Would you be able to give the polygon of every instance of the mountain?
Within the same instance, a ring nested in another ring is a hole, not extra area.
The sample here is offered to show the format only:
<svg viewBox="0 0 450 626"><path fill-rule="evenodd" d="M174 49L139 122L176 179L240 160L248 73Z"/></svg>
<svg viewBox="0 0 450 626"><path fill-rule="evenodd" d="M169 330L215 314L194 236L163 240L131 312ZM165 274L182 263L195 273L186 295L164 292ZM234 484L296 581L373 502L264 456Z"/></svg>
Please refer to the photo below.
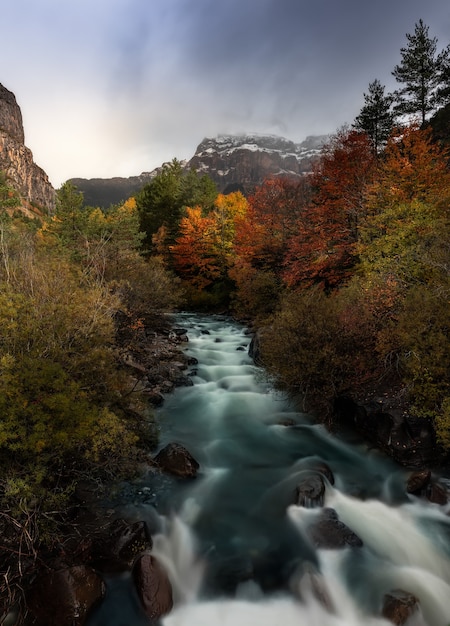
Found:
<svg viewBox="0 0 450 626"><path fill-rule="evenodd" d="M278 176L299 177L310 171L313 163L317 160L321 149L328 137L324 135L320 136L311 136L301 143L295 143L282 137L270 135L247 134L249 135L220 135L215 138L205 138L198 146L192 158L182 164L187 169L193 168L201 174L207 174L214 180L220 192L227 193L238 190L248 194L267 177ZM140 175L127 178L95 179L73 178L69 181L82 191L86 205L108 208L111 204L118 204L137 192L157 175L161 168L148 172L144 172Z"/></svg>
<svg viewBox="0 0 450 626"><path fill-rule="evenodd" d="M39 214L42 210L51 211L55 205L55 191L50 182L46 173L34 162L32 153L25 145L25 138L21 111L14 94L0 84L0 170L6 174L8 184L19 192L22 203L22 209L29 214Z"/></svg>
<svg viewBox="0 0 450 626"><path fill-rule="evenodd" d="M312 165L319 155L327 136L311 136L301 143L295 143L282 137L271 135L249 134L251 135L220 135L214 139L206 138L198 146L195 154L188 163L188 167L196 169L200 173L207 173L218 186L219 191L226 193L231 191L240 190L246 193L251 192L256 185L260 185L267 177L279 176L298 177L310 172Z"/></svg>

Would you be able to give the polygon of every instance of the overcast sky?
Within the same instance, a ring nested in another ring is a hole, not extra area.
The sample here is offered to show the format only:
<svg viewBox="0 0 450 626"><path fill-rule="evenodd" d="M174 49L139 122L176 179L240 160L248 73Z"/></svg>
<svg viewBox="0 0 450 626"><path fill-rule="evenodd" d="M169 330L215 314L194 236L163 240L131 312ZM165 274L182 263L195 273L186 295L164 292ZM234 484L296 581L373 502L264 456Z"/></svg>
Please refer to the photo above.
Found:
<svg viewBox="0 0 450 626"><path fill-rule="evenodd" d="M151 170L168 160L190 158L201 139L224 133L252 132L277 134L299 142L309 135L332 133L345 124L351 124L361 108L369 83L378 78L389 92L397 86L390 72L400 61L400 48L407 44L406 33L414 33L415 24L422 18L441 49L450 43L450 0L16 0L3 3L1 14L1 84L14 93L23 115L26 145L32 150L35 161L46 171L55 188L71 177L104 177L136 175Z"/></svg>

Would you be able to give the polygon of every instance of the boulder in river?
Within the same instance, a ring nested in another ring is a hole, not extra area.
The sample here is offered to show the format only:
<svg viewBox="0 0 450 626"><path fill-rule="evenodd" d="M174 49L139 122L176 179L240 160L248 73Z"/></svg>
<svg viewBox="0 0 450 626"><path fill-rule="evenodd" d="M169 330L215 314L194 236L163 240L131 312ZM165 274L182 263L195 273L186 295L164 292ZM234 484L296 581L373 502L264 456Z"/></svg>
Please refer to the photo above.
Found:
<svg viewBox="0 0 450 626"><path fill-rule="evenodd" d="M83 566L70 567L39 576L27 595L27 605L38 626L83 626L90 610L103 598L105 590L104 584L100 576L93 569Z"/></svg>
<svg viewBox="0 0 450 626"><path fill-rule="evenodd" d="M321 549L337 549L347 547L362 547L363 543L361 539L348 527L344 523L340 521L336 512L334 509L324 508L318 519L309 526L307 533L314 546Z"/></svg>
<svg viewBox="0 0 450 626"><path fill-rule="evenodd" d="M300 480L296 488L295 495L295 504L307 508L311 508L323 506L325 491L325 483L321 474L313 472L304 475Z"/></svg>
<svg viewBox="0 0 450 626"><path fill-rule="evenodd" d="M414 613L418 611L419 607L418 599L413 594L400 590L394 590L384 596L382 615L387 619L397 626L402 626Z"/></svg>
<svg viewBox="0 0 450 626"><path fill-rule="evenodd" d="M195 478L199 468L199 464L190 453L188 450L178 443L170 443L159 452L154 459L162 471L166 472L181 478Z"/></svg>
<svg viewBox="0 0 450 626"><path fill-rule="evenodd" d="M157 559L149 553L145 553L137 560L133 569L133 577L136 589L143 608L147 616L152 620L156 620L170 612L173 606L172 587L166 572Z"/></svg>

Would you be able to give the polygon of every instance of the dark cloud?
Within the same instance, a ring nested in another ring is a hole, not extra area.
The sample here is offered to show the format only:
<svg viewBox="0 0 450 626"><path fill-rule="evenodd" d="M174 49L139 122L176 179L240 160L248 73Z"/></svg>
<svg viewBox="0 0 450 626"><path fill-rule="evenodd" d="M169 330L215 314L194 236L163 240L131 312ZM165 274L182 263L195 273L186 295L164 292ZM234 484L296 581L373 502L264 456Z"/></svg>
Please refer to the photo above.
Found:
<svg viewBox="0 0 450 626"><path fill-rule="evenodd" d="M298 141L310 134L328 133L353 120L361 106L369 83L377 77L391 91L395 86L391 71L400 59L400 49L406 42L406 35L422 17L442 47L449 43L450 7L447 0L382 0L366 3L354 0L107 0L80 0L71 4L48 0L17 0L2 9L3 48L12 50L0 81L15 93L24 113L26 135L40 165L45 168L56 185L72 176L132 175L159 165L164 160L189 157L203 136L236 131L276 132Z"/></svg>

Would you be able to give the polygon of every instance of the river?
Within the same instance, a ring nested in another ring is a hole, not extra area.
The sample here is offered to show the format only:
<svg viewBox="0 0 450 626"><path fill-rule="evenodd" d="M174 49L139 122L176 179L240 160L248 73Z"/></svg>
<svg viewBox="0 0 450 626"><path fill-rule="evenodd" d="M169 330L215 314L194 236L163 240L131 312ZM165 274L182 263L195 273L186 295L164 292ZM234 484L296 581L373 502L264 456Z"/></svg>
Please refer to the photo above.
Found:
<svg viewBox="0 0 450 626"><path fill-rule="evenodd" d="M301 626L384 626L391 623L380 617L384 594L400 589L416 595L421 606L407 626L449 626L450 620L450 508L431 504L406 493L405 486L409 473L375 450L368 449L363 443L333 436L305 414L299 413L274 389L248 355L249 338L244 327L224 317L179 314L175 324L188 329L187 353L199 362L190 368L193 386L179 388L167 396L158 416L161 431L160 448L173 441L184 445L201 464L198 478L186 482L149 473L134 484L121 512L131 519L146 519L151 527L158 525L161 531L154 536L153 552L166 567L173 586L175 603L172 613L160 621L165 626ZM308 533L323 509L297 506L292 494L305 472L324 463L333 471L334 485L327 480L323 506L336 510L339 520L360 537L363 545L341 549L316 549ZM129 574L107 580L107 598L90 619L89 626L148 626L130 584Z"/></svg>

